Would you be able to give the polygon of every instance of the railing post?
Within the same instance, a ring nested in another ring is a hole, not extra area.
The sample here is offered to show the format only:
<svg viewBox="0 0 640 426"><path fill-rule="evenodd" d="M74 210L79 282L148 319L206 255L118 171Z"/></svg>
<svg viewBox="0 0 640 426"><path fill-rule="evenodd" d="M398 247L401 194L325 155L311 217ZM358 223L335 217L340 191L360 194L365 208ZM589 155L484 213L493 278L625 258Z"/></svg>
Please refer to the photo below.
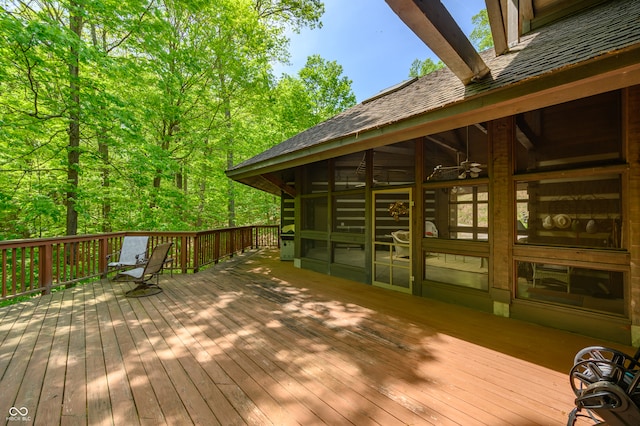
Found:
<svg viewBox="0 0 640 426"><path fill-rule="evenodd" d="M214 262L216 265L219 261L220 255L220 240L221 240L219 231L216 231L214 235Z"/></svg>
<svg viewBox="0 0 640 426"><path fill-rule="evenodd" d="M46 295L51 293L51 289L53 281L53 273L52 269L53 267L52 244L48 243L40 246L39 249L39 285L43 290L41 295Z"/></svg>
<svg viewBox="0 0 640 426"><path fill-rule="evenodd" d="M181 238L181 251L180 255L182 267L181 269L183 274L187 274L188 264L188 238L185 234Z"/></svg>
<svg viewBox="0 0 640 426"><path fill-rule="evenodd" d="M193 273L197 273L199 271L200 259L200 241L199 234L196 233L193 238L194 250Z"/></svg>
<svg viewBox="0 0 640 426"><path fill-rule="evenodd" d="M98 265L100 273L100 277L103 279L107 277L107 255L109 254L108 249L108 236L102 236L99 241L98 255L99 257L98 261Z"/></svg>
<svg viewBox="0 0 640 426"><path fill-rule="evenodd" d="M259 248L259 230L260 228L256 226L252 226L251 228L252 236L255 231L255 240L254 238L255 244L251 247L254 248Z"/></svg>

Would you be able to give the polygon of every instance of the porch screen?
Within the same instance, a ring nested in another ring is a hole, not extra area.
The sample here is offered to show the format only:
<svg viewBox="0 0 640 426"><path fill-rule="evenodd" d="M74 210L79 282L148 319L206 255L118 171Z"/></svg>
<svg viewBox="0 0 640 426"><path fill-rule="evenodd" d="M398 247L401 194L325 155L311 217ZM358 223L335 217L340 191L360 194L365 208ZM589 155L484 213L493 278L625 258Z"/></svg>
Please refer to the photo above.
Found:
<svg viewBox="0 0 640 426"><path fill-rule="evenodd" d="M516 183L517 243L526 244L585 247L611 249L621 249L622 201L622 189L621 176L617 174L611 175L601 175L577 176L573 178L544 179L526 182L520 181Z"/></svg>
<svg viewBox="0 0 640 426"><path fill-rule="evenodd" d="M558 264L551 262L533 262L517 261L517 298L533 301L563 305L595 311L621 315L625 315L624 286L624 273L620 272L571 266L567 264Z"/></svg>
<svg viewBox="0 0 640 426"><path fill-rule="evenodd" d="M479 185L458 185L447 187L425 189L425 237L435 237L444 239L482 241L487 241L489 221L488 212L489 200L488 185L483 184Z"/></svg>

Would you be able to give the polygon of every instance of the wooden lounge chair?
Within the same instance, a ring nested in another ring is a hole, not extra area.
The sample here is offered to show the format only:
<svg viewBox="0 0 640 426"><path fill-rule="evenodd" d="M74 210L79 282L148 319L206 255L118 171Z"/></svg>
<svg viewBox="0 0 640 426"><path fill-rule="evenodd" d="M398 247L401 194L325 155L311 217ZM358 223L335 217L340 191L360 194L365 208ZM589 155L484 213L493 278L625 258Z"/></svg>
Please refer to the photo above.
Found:
<svg viewBox="0 0 640 426"><path fill-rule="evenodd" d="M119 275L138 285L125 293L127 297L142 297L160 293L162 290L159 286L159 281L158 276L167 262L167 258L170 250L173 243L164 243L159 245L154 248L148 261L144 266L120 272ZM155 277L156 283L149 282Z"/></svg>
<svg viewBox="0 0 640 426"><path fill-rule="evenodd" d="M113 270L120 271L126 269L143 266L147 261L147 247L149 236L125 236L123 240L121 249L118 253L118 261L111 261L112 256L111 254L107 255L107 268L104 275ZM118 279L119 275L118 273L113 279Z"/></svg>

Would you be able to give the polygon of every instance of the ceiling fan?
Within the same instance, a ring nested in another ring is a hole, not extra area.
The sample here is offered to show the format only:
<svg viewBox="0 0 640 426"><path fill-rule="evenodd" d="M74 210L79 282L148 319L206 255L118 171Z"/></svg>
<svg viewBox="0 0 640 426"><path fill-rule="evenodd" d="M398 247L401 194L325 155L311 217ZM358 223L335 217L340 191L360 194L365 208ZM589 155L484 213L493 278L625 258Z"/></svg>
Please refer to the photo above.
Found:
<svg viewBox="0 0 640 426"><path fill-rule="evenodd" d="M463 153L457 152L458 160L458 165L454 166L449 166L437 165L427 180L444 179L451 177L455 173L458 179L475 178L479 177L483 170L486 166L479 163L470 161L469 158L469 148L468 125L466 129L467 134L466 141L466 159L460 162L460 155Z"/></svg>

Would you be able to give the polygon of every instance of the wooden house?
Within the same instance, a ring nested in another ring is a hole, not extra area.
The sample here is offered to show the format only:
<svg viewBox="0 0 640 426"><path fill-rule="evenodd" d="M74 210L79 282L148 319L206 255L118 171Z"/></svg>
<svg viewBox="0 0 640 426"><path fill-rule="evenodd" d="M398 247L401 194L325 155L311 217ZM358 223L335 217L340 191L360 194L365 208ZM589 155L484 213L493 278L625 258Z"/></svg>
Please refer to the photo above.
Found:
<svg viewBox="0 0 640 426"><path fill-rule="evenodd" d="M441 58L448 66L427 76L401 83L289 139L227 171L229 178L282 197L282 225L289 229L287 249L296 266L420 296L434 298L509 317L640 346L640 2L635 0L589 1L555 0L486 1L496 49L477 53L439 2L386 0L393 9Z"/></svg>

